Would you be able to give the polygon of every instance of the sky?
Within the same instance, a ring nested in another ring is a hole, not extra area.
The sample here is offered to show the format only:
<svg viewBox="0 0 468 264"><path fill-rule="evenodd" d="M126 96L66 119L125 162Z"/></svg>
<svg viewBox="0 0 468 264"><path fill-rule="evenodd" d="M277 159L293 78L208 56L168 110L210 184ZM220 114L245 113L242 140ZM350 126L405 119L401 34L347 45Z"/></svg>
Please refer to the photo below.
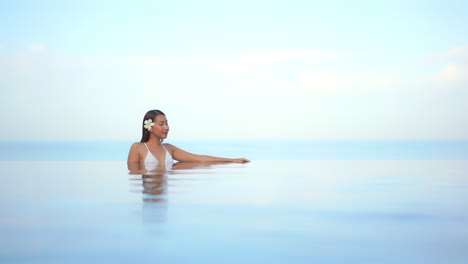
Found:
<svg viewBox="0 0 468 264"><path fill-rule="evenodd" d="M468 140L468 23L468 2L464 1L257 1L253 0L219 1L68 1L64 0L14 1L0 0L0 101L1 121L0 140L140 140L143 115L150 109L159 109L166 113L171 129L168 139L303 140Z"/></svg>

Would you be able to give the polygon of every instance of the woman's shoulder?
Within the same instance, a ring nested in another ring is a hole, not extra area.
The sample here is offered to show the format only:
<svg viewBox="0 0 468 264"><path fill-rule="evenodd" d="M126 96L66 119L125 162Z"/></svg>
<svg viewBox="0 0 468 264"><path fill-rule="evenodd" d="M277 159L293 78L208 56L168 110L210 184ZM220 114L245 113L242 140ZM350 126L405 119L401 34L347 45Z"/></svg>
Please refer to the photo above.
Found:
<svg viewBox="0 0 468 264"><path fill-rule="evenodd" d="M176 147L173 145L169 143L163 143L163 146L170 151L173 151Z"/></svg>
<svg viewBox="0 0 468 264"><path fill-rule="evenodd" d="M144 147L143 143L137 142L136 142L132 144L130 149L128 158L128 162L141 162L141 157L143 157L144 153Z"/></svg>
<svg viewBox="0 0 468 264"><path fill-rule="evenodd" d="M135 149L136 150L144 148L144 143L138 142L136 142L131 145L131 149Z"/></svg>

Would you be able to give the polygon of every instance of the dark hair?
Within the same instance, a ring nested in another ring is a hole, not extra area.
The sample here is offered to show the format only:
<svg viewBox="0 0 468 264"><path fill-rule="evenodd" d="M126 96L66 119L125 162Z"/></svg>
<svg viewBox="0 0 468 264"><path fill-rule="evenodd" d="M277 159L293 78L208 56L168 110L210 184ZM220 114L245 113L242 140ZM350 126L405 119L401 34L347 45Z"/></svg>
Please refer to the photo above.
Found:
<svg viewBox="0 0 468 264"><path fill-rule="evenodd" d="M142 132L142 134L141 143L148 142L150 137L150 132L145 128L144 127L144 122L149 119L152 119L153 121L154 122L157 116L160 115L165 115L162 111L158 110L149 110L145 115L141 124Z"/></svg>

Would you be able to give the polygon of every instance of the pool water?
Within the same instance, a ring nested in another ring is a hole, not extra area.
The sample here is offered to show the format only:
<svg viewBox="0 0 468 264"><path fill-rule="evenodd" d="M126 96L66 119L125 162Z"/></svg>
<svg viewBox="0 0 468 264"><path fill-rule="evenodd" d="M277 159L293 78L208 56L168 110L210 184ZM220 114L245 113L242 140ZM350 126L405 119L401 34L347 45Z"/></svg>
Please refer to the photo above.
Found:
<svg viewBox="0 0 468 264"><path fill-rule="evenodd" d="M115 263L143 261L153 263L468 263L468 162L464 160L255 160L246 164L180 163L173 170L151 175L129 175L126 163L121 161L94 161L84 162L62 161L0 161L1 188L0 197L0 263Z"/></svg>

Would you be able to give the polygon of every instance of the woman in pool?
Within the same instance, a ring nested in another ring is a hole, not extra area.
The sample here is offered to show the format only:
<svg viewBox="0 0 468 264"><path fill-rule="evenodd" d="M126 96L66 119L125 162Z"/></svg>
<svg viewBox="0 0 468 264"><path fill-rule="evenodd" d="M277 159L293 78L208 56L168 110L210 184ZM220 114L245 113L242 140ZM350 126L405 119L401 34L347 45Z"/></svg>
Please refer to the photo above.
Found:
<svg viewBox="0 0 468 264"><path fill-rule="evenodd" d="M139 164L145 164L146 170L171 168L174 160L181 161L210 162L224 162L245 163L250 161L244 158L233 159L193 154L180 149L170 144L162 144L162 141L167 138L169 130L168 122L164 113L159 110L150 110L145 114L142 125L142 138L140 143L134 143L131 147L128 157L128 166L131 171L139 170Z"/></svg>

